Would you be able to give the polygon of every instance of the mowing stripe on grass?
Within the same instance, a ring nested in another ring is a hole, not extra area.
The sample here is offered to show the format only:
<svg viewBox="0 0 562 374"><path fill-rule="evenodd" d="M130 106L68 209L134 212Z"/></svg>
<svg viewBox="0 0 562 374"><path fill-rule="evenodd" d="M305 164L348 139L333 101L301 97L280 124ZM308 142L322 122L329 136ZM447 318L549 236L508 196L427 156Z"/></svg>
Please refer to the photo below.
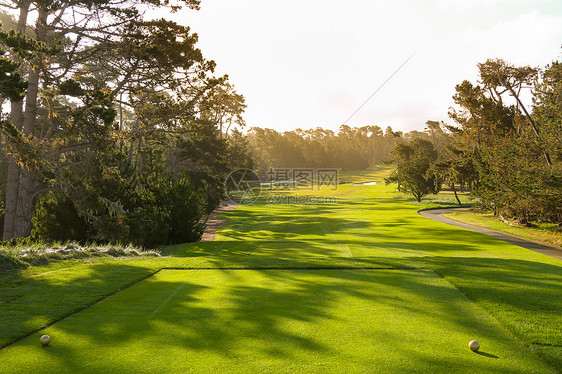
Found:
<svg viewBox="0 0 562 374"><path fill-rule="evenodd" d="M208 269L200 271L163 270L86 310L49 327L46 331L52 338L51 346L43 348L37 343L38 335L23 340L0 353L0 370L4 373L27 372L40 367L43 372L71 373L90 372L235 372L382 372L389 373L420 372L553 373L504 330L493 318L432 271L408 270L375 270L379 281L375 288L363 269L295 270ZM482 354L473 354L466 345L472 338L481 341ZM161 312L149 318L158 307Z"/></svg>
<svg viewBox="0 0 562 374"><path fill-rule="evenodd" d="M318 224L321 229L331 240L335 242L337 246L345 252L349 253L350 258L354 257L348 244L346 243L341 243L333 234L333 230L327 228L325 224L320 223Z"/></svg>
<svg viewBox="0 0 562 374"><path fill-rule="evenodd" d="M357 264L358 264L348 244L346 243L341 243L333 234L332 230L329 230L325 225L321 224L319 224L323 232L341 248L346 249L349 254L350 258ZM373 274L365 269L359 269L361 270L365 270L370 279L375 283L379 283L375 277L374 278Z"/></svg>
<svg viewBox="0 0 562 374"><path fill-rule="evenodd" d="M163 270L224 270L285 270L289 271L294 270L381 270L402 270L413 269L407 266L399 267L354 267L336 266L328 267L324 266L296 267L273 266L267 267L256 266L252 268L251 264L250 267L163 267L149 274L123 286L117 290L101 297L90 303L84 305L84 306L56 319L40 328L32 331L0 347L0 351L17 342L41 331L52 325L93 306L98 303L134 285L155 275ZM176 293L180 291L183 286L181 286L169 296L169 300L165 300L162 305L155 310L152 314L157 314L162 307L170 300L171 300ZM43 275L49 272L32 275L34 276ZM211 259L207 259L203 264L207 263Z"/></svg>
<svg viewBox="0 0 562 374"><path fill-rule="evenodd" d="M151 319L165 306L169 303L180 290L184 288L187 284L188 283L184 282L179 285L162 303L151 313L150 318Z"/></svg>
<svg viewBox="0 0 562 374"><path fill-rule="evenodd" d="M525 343L502 323L494 316L481 306L464 292L457 287L446 279L440 274L436 271L431 271L435 274L445 282L449 284L453 288L463 295L469 301L474 304L475 308L481 309L485 313L490 316L488 317L494 320L505 332L507 334L517 341L521 346L525 346ZM543 358L531 349L530 351L537 359L541 360ZM554 366L553 369L557 369Z"/></svg>
<svg viewBox="0 0 562 374"><path fill-rule="evenodd" d="M115 291L103 296L100 298L88 304L83 305L83 307L65 315L44 326L41 328L33 331L28 334L23 336L8 343L0 348L0 352L1 351L10 346L30 336L72 316L79 313L120 292L135 285L136 284L153 276L163 269L159 269L159 270L138 279L128 284L126 284L122 287Z"/></svg>

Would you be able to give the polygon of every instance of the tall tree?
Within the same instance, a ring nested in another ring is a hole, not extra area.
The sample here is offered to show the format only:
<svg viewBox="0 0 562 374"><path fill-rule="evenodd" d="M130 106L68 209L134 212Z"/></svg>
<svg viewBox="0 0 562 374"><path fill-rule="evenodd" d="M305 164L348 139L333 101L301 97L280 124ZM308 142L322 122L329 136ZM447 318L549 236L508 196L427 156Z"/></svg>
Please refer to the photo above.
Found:
<svg viewBox="0 0 562 374"><path fill-rule="evenodd" d="M473 194L479 198L479 203L505 217L515 218L524 223L539 219L560 222L562 215L559 207L562 203L562 172L560 164L560 122L557 118L557 88L560 83L560 75L548 69L544 73L542 82L536 84L538 70L530 67L515 67L501 60L489 60L479 65L481 86L465 81L456 87L456 93L453 98L458 107L449 113L458 126L447 126L453 133L452 154L449 160L451 167L460 167L474 177L469 178L474 181ZM522 103L521 92L527 85L534 88L535 84L537 89L534 101L536 107L532 110ZM503 98L507 93L515 98L515 105L509 105L509 101Z"/></svg>
<svg viewBox="0 0 562 374"><path fill-rule="evenodd" d="M521 99L521 92L524 87L535 83L538 73L538 69L528 66L520 67L516 67L500 59L489 59L484 63L478 64L482 83L486 89L490 92L490 97L500 104L503 104L502 95L507 92L516 100L517 106L524 114L529 124L532 128L538 144L542 148L542 137L536 124L529 111L523 103ZM543 148L543 153L547 164L552 165L549 153Z"/></svg>

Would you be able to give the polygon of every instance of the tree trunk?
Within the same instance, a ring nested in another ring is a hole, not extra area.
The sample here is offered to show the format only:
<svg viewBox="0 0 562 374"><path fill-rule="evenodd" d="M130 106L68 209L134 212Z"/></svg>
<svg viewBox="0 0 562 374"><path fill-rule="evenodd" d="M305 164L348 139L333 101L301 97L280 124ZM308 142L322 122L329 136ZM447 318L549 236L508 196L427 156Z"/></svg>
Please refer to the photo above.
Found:
<svg viewBox="0 0 562 374"><path fill-rule="evenodd" d="M17 208L14 227L14 237L25 237L30 235L32 226L31 221L33 213L33 198L36 188L35 181L35 177L32 171L26 170L25 169L20 172L19 194L18 192Z"/></svg>
<svg viewBox="0 0 562 374"><path fill-rule="evenodd" d="M8 156L6 188L3 234L3 240L11 240L14 236L14 228L17 205L17 201L19 186L19 168L16 163L16 162L12 156Z"/></svg>
<svg viewBox="0 0 562 374"><path fill-rule="evenodd" d="M15 237L25 237L31 235L31 220L33 212L33 198L36 187L35 183L36 179L32 171L28 170L20 170L19 185L16 213L14 227L14 233ZM40 76L41 61L39 57L35 57L31 63L32 67L29 72L27 93L25 103L25 112L23 118L23 131L25 135L32 135L35 129L37 110L37 105ZM36 26L37 40L46 42L46 27L47 13L40 8Z"/></svg>
<svg viewBox="0 0 562 374"><path fill-rule="evenodd" d="M20 169L16 162L15 158L8 154L7 159L7 170L6 191L3 236L3 240L9 240L15 237L15 228L19 187L20 173ZM10 119L17 129L21 130L23 126L23 99L18 102L11 102L11 110ZM30 2L22 2L20 5L20 11L17 28L17 32L25 32L26 28ZM22 64L22 76L26 76ZM18 57L13 58L18 62L22 62ZM9 144L5 145L9 148Z"/></svg>
<svg viewBox="0 0 562 374"><path fill-rule="evenodd" d="M462 204L457 194L456 188L455 187L455 183L453 183L452 182L451 187L454 193L454 195L456 199L459 206L460 207L462 207Z"/></svg>
<svg viewBox="0 0 562 374"><path fill-rule="evenodd" d="M16 219L17 205L19 189L20 168L16 163L16 159L12 156L8 154L7 159L7 174L6 187L5 208L3 234L3 240L9 240L16 236L14 230ZM11 102L11 114L10 119L19 131L22 127L22 121L23 101ZM10 153L9 144L6 144L6 151Z"/></svg>
<svg viewBox="0 0 562 374"><path fill-rule="evenodd" d="M14 226L14 233L15 237L24 237L29 235L31 230L31 224L30 220L32 213L32 201L35 188L35 178L30 170L20 169L19 178L19 186L15 219ZM25 135L31 134L34 128L37 105L38 86L39 76L36 68L30 71L28 91L26 98L25 112L23 122L23 131Z"/></svg>
<svg viewBox="0 0 562 374"><path fill-rule="evenodd" d="M518 94L514 91L510 84L504 81L498 73L498 77L503 85L509 90L511 94L516 100L523 112L529 123L532 127L536 136L536 140L543 152L546 162L549 166L553 165L549 154L546 149L545 150L542 143L541 145L540 134L533 119L530 115L526 108L521 101Z"/></svg>
<svg viewBox="0 0 562 374"><path fill-rule="evenodd" d="M142 151L143 143L142 135L139 139L138 154L137 153L138 159L138 169L140 174L142 175L143 173L144 159Z"/></svg>

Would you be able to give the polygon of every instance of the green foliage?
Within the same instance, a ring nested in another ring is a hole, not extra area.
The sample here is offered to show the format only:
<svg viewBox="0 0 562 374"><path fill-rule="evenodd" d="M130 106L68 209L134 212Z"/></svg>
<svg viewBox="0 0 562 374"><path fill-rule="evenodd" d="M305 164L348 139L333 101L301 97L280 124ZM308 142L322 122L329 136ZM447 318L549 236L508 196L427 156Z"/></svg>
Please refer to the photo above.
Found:
<svg viewBox="0 0 562 374"><path fill-rule="evenodd" d="M342 170L364 170L369 167L387 160L396 144L421 136L427 138L428 134L404 134L392 132L391 128L385 135L379 126L365 126L358 128L353 128L343 125L337 133L320 128L305 130L299 129L283 133L273 130L254 127L249 131L247 138L253 155L255 167L260 174L264 177L270 168L338 168Z"/></svg>
<svg viewBox="0 0 562 374"><path fill-rule="evenodd" d="M26 60L30 60L37 56L38 53L43 53L47 55L52 55L60 51L59 47L55 45L51 46L46 45L46 44L31 38L22 32L18 32L14 30L7 31L0 31L0 43L2 43L5 48L10 50L21 59Z"/></svg>
<svg viewBox="0 0 562 374"><path fill-rule="evenodd" d="M20 69L22 63L6 56L6 50L0 49L0 96L15 102L20 101L25 95L25 91L28 86L28 82L23 81ZM38 48L38 44L21 33L17 33L12 30L8 32L0 31L0 41L5 48L14 50L18 54L31 54Z"/></svg>
<svg viewBox="0 0 562 374"><path fill-rule="evenodd" d="M80 173L73 172L69 177L74 178L72 188L68 189L67 196L51 193L41 198L35 209L33 236L41 240L75 240L82 243L93 240L104 243L110 242L133 243L148 247L192 241L197 241L201 236L204 225L201 221L206 205L203 191L194 185L186 172L175 175L164 170L154 169L141 176L116 152L110 161L105 154L100 155L84 167L84 171Z"/></svg>
<svg viewBox="0 0 562 374"><path fill-rule="evenodd" d="M508 137L510 138L499 139L494 146L481 151L477 164L479 175L479 180L473 192L481 198L481 203L485 206L492 207L496 213L508 218L515 218L526 224L538 219L547 221L562 222L562 169L559 163L552 166L547 165L544 161L542 149L524 137Z"/></svg>
<svg viewBox="0 0 562 374"><path fill-rule="evenodd" d="M80 85L80 83L73 79L69 79L61 83L58 88L59 90L59 94L61 95L65 95L77 97L86 94Z"/></svg>
<svg viewBox="0 0 562 374"><path fill-rule="evenodd" d="M235 128L231 133L227 140L228 146L228 154L227 161L229 170L235 170L241 168L254 169L254 161L251 154L250 145L248 139L239 130Z"/></svg>
<svg viewBox="0 0 562 374"><path fill-rule="evenodd" d="M560 63L555 62L546 69L534 92L534 105L533 112L524 107L518 96L524 86L537 82L537 69L529 67L514 67L501 60L489 60L479 66L482 86L474 86L467 80L456 87L456 93L453 98L460 109L451 111L450 116L460 127L448 127L455 132L448 163L450 169L446 174L449 180L467 179L473 187L472 192L483 206L506 218L514 218L524 224L539 220L562 223L562 136L561 87L562 78ZM516 98L518 105L507 106L501 97L507 93Z"/></svg>
<svg viewBox="0 0 562 374"><path fill-rule="evenodd" d="M206 194L206 212L208 213L215 209L225 197L223 184L228 174L232 171L242 167L252 166L252 161L245 141L240 133L235 130L229 138L222 138L214 123L209 120L198 120L191 124L191 132L186 136L181 136L176 140L171 157L171 169L176 172L183 171L188 172L195 186Z"/></svg>
<svg viewBox="0 0 562 374"><path fill-rule="evenodd" d="M562 163L562 62L555 61L548 65L541 75L542 81L537 84L535 88L533 113L536 119L537 126L541 134L543 134L542 139L543 146L553 158L553 163L559 164Z"/></svg>
<svg viewBox="0 0 562 374"><path fill-rule="evenodd" d="M420 139L416 139L408 144L399 144L393 152L394 157L393 161L397 163L396 168L385 181L387 184L392 183L397 183L399 190L405 193L412 194L419 203L422 197L428 194L433 194L438 192L440 187L440 181L431 169L432 164L437 160L437 152L430 141Z"/></svg>
<svg viewBox="0 0 562 374"><path fill-rule="evenodd" d="M199 240L203 232L204 225L201 221L205 207L204 195L196 189L189 176L185 173L178 176L163 173L161 174L152 174L142 179L138 194L136 207L132 208L128 217L131 228L131 239L148 247L153 247L158 245L190 242Z"/></svg>
<svg viewBox="0 0 562 374"><path fill-rule="evenodd" d="M141 9L178 11L183 8L198 9L200 0L134 0L125 2L118 0L8 2L0 5L4 9L20 9L18 19L4 15L7 26L0 33L0 42L7 51L6 58L0 57L0 94L21 104L12 106L11 117L17 124L2 123L8 151L13 159L7 192L10 209L6 208L7 222L15 222L6 229L5 237L29 235L35 193L42 190L58 190L72 202L79 217L86 223L91 239L129 241L133 229L126 215L118 212L121 205L130 215L142 198L126 190L133 185L136 189L151 171L165 178L185 170L202 181L194 186L199 191L208 190L211 197L204 208L212 210L220 200L218 192L224 172L215 164L208 170L193 170L171 167L177 135L188 137L197 130L190 125L202 117L210 121L210 132L221 133L222 122L217 115L226 106L229 112L235 114L235 122L243 124L244 99L227 82L227 77L213 77L215 62L206 60L196 45L198 38L189 28L165 19L147 19ZM61 230L44 222L47 216L55 217L66 223L71 210L67 200L37 206L37 235L59 237ZM210 163L225 164L225 153L218 154L207 153L196 157L197 163L210 155ZM127 164L134 171L124 178L116 177L119 165ZM25 84L20 82L25 75L31 82L23 104ZM173 234L171 238L190 237L192 241L197 235ZM201 202L189 199L197 212L201 207ZM224 105L210 105L218 96ZM154 242L167 242L167 233Z"/></svg>
<svg viewBox="0 0 562 374"><path fill-rule="evenodd" d="M391 153L397 144L406 143L418 138L435 141L439 149L444 148L448 140L448 135L441 130L439 126L430 127L427 132L412 131L404 134L400 131L393 131L389 125L384 131L378 126L373 125L354 128L342 125L337 133L321 128L306 130L299 129L282 133L273 130L253 127L246 136L253 156L255 169L265 178L270 168L337 168L343 171L356 170L363 170L386 161L391 157Z"/></svg>
<svg viewBox="0 0 562 374"><path fill-rule="evenodd" d="M62 194L54 192L40 197L35 209L34 216L32 221L34 228L33 236L42 240L51 241L62 241L71 240L81 242L87 241L89 237L89 229L87 224L77 213L74 205L71 200Z"/></svg>
<svg viewBox="0 0 562 374"><path fill-rule="evenodd" d="M5 57L4 58L5 52L0 50L0 96L11 100L12 101L19 101L24 97L28 84L29 83L23 81L21 75L18 70L21 64Z"/></svg>

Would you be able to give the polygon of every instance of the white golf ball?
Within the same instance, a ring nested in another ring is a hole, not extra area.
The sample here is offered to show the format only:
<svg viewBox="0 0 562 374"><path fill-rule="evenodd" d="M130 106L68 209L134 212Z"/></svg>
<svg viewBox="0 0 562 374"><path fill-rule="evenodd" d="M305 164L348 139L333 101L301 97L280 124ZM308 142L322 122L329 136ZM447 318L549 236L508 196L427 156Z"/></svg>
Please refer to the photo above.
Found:
<svg viewBox="0 0 562 374"><path fill-rule="evenodd" d="M41 345L46 346L49 344L51 339L49 335L43 335L42 337L41 335L40 341Z"/></svg>
<svg viewBox="0 0 562 374"><path fill-rule="evenodd" d="M473 340L469 342L469 349L473 351L474 352L478 351L480 349L480 345L478 341L474 340Z"/></svg>

